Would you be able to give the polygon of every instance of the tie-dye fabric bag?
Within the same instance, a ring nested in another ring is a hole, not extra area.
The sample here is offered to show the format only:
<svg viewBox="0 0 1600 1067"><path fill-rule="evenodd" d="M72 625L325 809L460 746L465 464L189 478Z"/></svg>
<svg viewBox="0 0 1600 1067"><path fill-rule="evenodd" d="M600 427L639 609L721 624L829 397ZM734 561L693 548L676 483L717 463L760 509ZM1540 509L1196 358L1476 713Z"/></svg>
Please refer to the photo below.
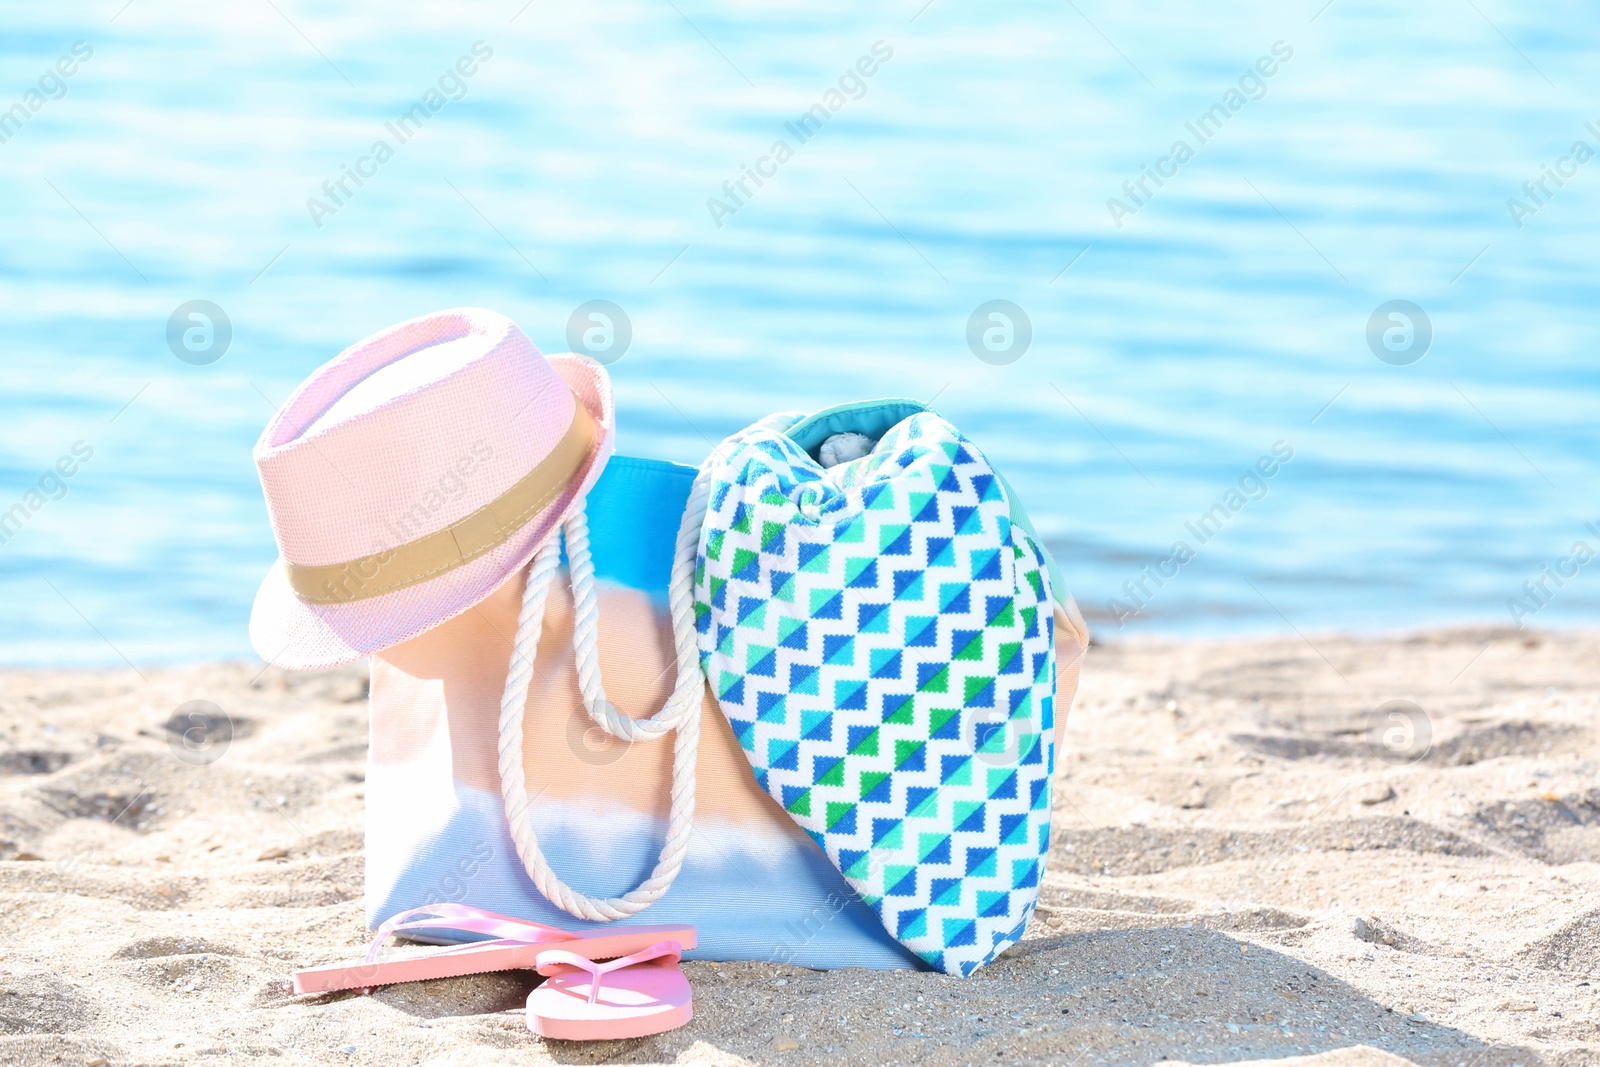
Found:
<svg viewBox="0 0 1600 1067"><path fill-rule="evenodd" d="M972 441L922 405L907 400L838 407L798 421L771 418L724 443L707 467L708 498L695 591L700 647L708 680L761 787L807 832L891 934L934 968L965 976L1020 938L1035 906L1049 841L1058 666L1075 671L1077 654L1059 666L1051 565L1009 488ZM839 463L827 438L852 433L861 458ZM1081 623L1069 626L1068 646L1082 640Z"/></svg>
<svg viewBox="0 0 1600 1067"><path fill-rule="evenodd" d="M693 924L699 933L692 959L765 959L811 967L913 968L923 964L892 937L819 849L758 785L717 704L706 694L688 615L689 693L674 692L678 662L668 592L694 468L615 455L587 497L585 520L567 524L565 554L551 544L531 564L532 596L514 579L474 609L372 659L371 732L367 777L366 906L370 926L411 907L451 901L570 929L592 928L615 914L617 924ZM585 702L605 716L612 705L633 723L666 715L654 739L618 740L598 727ZM699 519L691 519L688 558L691 569ZM686 767L692 823L682 818Z"/></svg>

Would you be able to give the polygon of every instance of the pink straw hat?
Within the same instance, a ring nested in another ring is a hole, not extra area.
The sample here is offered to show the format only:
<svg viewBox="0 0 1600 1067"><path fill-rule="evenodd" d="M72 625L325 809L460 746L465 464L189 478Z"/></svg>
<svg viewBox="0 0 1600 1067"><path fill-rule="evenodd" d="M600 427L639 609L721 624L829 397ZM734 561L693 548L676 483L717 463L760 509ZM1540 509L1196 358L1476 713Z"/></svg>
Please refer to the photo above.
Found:
<svg viewBox="0 0 1600 1067"><path fill-rule="evenodd" d="M258 590L249 625L253 647L267 662L289 669L319 669L344 664L411 638L475 606L521 570L593 485L613 450L615 427L610 378L600 365L579 355L544 357L512 321L491 311L470 308L439 312L390 327L356 344L313 373L288 400L257 442L254 453L280 555Z"/></svg>

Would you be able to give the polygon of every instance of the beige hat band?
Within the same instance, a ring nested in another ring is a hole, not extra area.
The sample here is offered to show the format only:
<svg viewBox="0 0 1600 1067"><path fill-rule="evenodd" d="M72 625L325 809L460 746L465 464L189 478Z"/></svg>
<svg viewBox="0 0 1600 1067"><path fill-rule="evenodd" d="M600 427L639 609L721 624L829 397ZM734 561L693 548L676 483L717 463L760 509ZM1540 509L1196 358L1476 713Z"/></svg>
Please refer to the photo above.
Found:
<svg viewBox="0 0 1600 1067"><path fill-rule="evenodd" d="M398 546L345 562L320 565L305 565L284 561L289 583L298 599L314 604L334 604L366 599L418 584L474 560L502 545L569 487L593 453L601 428L582 403L574 403L572 424L554 448L533 470L492 501L446 527Z"/></svg>

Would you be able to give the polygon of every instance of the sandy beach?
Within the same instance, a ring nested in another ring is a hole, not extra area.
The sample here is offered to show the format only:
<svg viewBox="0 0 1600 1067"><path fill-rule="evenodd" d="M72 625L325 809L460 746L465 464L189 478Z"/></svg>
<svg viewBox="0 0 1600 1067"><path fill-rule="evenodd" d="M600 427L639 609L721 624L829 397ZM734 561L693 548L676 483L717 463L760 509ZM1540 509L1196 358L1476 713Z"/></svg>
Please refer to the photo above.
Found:
<svg viewBox="0 0 1600 1067"><path fill-rule="evenodd" d="M653 1038L582 1046L546 1042L527 1031L521 1008L537 977L520 972L386 988L375 995L292 995L286 977L295 967L355 956L367 941L361 910L365 679L362 669L303 676L242 664L97 672L14 670L0 673L0 1059L9 1064L344 1063L1029 1064L1279 1061L1342 1067L1410 1062L1431 1067L1600 1063L1600 634L1458 630L1381 638L1105 642L1090 649L1058 768L1053 848L1038 915L1025 940L976 976L808 970L760 963L688 963L697 1017L683 1029ZM232 721L232 741L214 762L184 762L178 733L196 723L177 708L208 700Z"/></svg>

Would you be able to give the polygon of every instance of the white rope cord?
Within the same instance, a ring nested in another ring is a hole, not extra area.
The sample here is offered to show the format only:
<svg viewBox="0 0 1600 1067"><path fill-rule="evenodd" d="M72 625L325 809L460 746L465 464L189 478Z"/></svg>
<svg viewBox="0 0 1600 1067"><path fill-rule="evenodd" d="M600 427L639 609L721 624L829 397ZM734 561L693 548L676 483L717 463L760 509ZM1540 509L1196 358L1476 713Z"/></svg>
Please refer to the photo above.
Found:
<svg viewBox="0 0 1600 1067"><path fill-rule="evenodd" d="M580 509L567 518L564 529L574 598L574 642L577 674L586 710L595 724L613 736L629 741L656 740L679 725L685 716L698 714L703 696L692 620L692 587L687 589L689 622L687 629L688 648L682 644L676 605L671 601L674 586L669 585L669 608L673 613L677 679L661 710L649 718L636 720L622 713L607 698L599 662L598 639L599 613L586 516ZM685 653L690 655L695 668L685 671ZM674 577L676 576L678 555L674 555Z"/></svg>
<svg viewBox="0 0 1600 1067"><path fill-rule="evenodd" d="M554 536L537 552L531 564L501 705L498 765L507 820L516 849L536 887L552 903L578 918L604 922L637 914L664 895L680 871L690 843L696 795L696 767L703 679L700 669L693 606L693 584L700 532L707 506L710 460L694 480L679 530L668 594L677 660L675 686L660 712L646 720L634 720L618 711L606 698L598 665L598 615L586 520L580 508L566 522L575 608L574 646L585 707L598 726L626 742L658 739L668 730L676 730L667 832L656 865L644 883L620 897L594 898L572 889L551 870L530 823L522 757L523 720L548 591L559 565L558 541Z"/></svg>

